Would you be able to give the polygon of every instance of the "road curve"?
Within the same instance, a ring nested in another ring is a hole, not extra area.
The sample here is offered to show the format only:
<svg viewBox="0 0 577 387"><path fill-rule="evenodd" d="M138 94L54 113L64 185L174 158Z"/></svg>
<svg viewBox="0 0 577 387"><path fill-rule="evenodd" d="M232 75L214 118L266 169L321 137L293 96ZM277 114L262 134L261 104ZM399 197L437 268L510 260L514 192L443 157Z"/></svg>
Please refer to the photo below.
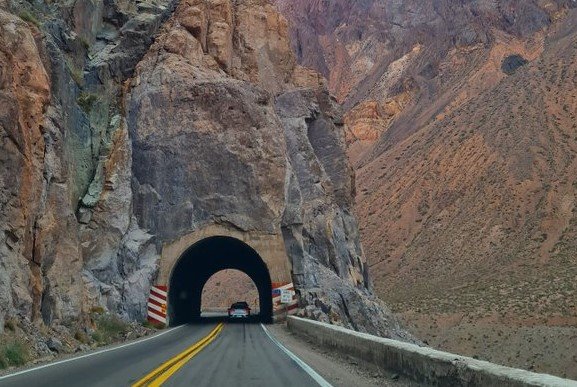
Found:
<svg viewBox="0 0 577 387"><path fill-rule="evenodd" d="M250 386L319 386L318 382L300 365L269 338L261 325L256 324L232 323L226 324L215 340L198 353L168 379L163 385L168 386L220 386L227 385ZM140 380L160 365L184 351L207 336L218 324L188 325L179 327L152 338L93 354L86 355L0 378L0 386L25 386L29 387L42 386L129 386Z"/></svg>
<svg viewBox="0 0 577 387"><path fill-rule="evenodd" d="M133 383L165 361L183 351L208 334L217 324L207 325L187 325L178 327L160 335L129 345L123 346L54 363L38 369L34 369L21 373L0 378L0 386L4 387L79 386L127 386Z"/></svg>

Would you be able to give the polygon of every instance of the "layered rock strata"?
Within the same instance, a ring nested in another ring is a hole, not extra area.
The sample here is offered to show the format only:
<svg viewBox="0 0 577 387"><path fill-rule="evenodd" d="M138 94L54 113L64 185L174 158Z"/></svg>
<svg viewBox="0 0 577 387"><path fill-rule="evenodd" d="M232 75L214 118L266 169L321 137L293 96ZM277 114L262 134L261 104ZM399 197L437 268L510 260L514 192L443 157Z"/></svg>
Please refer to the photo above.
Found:
<svg viewBox="0 0 577 387"><path fill-rule="evenodd" d="M317 70L327 78L330 91L344 104L348 133L349 155L354 164L364 164L383 151L406 138L442 112L451 111L495 85L508 75L501 68L503 61L510 57L518 56L522 61L533 61L543 52L544 34L551 25L566 14L567 9L576 6L573 2L565 0L535 1L519 1L515 0L495 1L457 2L452 0L416 1L338 1L275 0L277 7L290 22L291 41L299 63Z"/></svg>

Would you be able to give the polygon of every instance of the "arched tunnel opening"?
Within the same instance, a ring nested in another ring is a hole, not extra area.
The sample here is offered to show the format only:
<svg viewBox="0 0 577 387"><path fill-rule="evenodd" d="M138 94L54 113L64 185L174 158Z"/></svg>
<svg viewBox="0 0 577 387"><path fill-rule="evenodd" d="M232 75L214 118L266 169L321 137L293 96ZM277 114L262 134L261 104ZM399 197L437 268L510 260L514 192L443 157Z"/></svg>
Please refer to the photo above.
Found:
<svg viewBox="0 0 577 387"><path fill-rule="evenodd" d="M247 244L235 238L222 236L216 236L204 239L191 246L179 259L172 271L169 284L168 299L168 315L171 326L202 321L201 315L202 292L206 283L215 273L228 269L235 269L247 274L257 287L260 308L259 314L250 320L268 323L272 322L273 309L272 300L272 284L268 268L257 252Z"/></svg>

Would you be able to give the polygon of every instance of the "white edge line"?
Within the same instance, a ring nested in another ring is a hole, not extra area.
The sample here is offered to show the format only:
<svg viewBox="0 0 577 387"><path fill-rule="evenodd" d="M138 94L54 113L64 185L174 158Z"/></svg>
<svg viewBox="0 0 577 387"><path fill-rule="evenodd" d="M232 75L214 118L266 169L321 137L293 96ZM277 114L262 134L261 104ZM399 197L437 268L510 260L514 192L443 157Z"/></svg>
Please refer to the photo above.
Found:
<svg viewBox="0 0 577 387"><path fill-rule="evenodd" d="M6 375L0 377L0 380L3 380L20 375L53 366L74 361L93 356L101 354L124 348L150 340L157 338L180 328L185 325L181 325L164 331L158 334L139 340L133 342L102 350L84 355L63 360L47 364L29 369L24 370L11 374Z"/></svg>
<svg viewBox="0 0 577 387"><path fill-rule="evenodd" d="M322 387L334 387L313 369L284 346L275 338L271 335L266 327L261 322L261 326L268 337L285 353L293 360L314 380Z"/></svg>

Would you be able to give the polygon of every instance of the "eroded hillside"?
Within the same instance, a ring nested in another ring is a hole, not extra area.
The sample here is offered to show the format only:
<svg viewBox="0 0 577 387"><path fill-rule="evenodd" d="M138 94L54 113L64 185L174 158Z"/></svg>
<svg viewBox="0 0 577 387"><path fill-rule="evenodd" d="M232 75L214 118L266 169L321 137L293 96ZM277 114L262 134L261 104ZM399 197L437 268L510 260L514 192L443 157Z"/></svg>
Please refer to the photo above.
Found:
<svg viewBox="0 0 577 387"><path fill-rule="evenodd" d="M432 345L502 363L576 377L577 361L572 350L576 344L575 268L577 263L575 158L577 149L576 18L571 1L388 2L370 1L352 2L309 2L279 1L279 7L292 21L293 45L301 61L327 74L332 92L345 104L350 156L357 169L357 205L362 239L378 295L388 302Z"/></svg>
<svg viewBox="0 0 577 387"><path fill-rule="evenodd" d="M294 1L276 0L277 5L292 23L291 38L299 63L321 72L329 81L330 90L344 106L346 111L345 120L348 126L347 138L351 160L356 164L363 163L363 156L372 150L377 139L384 136L378 149L386 149L417 130L439 114L450 110L498 83L504 76L501 66L503 59L514 54L528 60L534 60L543 49L544 32L554 21L563 16L571 1L562 0L546 1L521 1L517 0L464 2L451 0L419 1Z"/></svg>

